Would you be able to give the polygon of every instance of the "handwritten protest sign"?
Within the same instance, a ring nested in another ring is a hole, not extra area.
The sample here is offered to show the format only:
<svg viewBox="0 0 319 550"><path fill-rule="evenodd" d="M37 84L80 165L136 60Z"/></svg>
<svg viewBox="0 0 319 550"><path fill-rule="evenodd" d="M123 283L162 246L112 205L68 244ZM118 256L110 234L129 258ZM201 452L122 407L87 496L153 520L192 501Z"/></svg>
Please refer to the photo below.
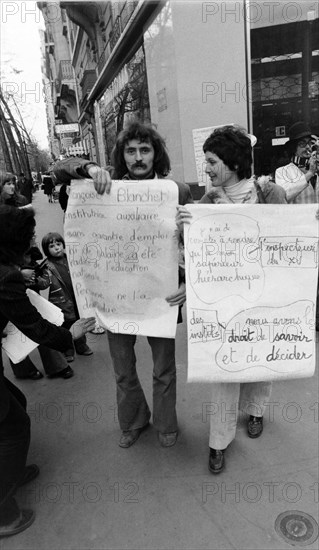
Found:
<svg viewBox="0 0 319 550"><path fill-rule="evenodd" d="M244 382L304 377L312 376L315 368L315 317L318 271L318 222L315 217L316 205L187 205L192 214L192 223L185 226L185 254L187 297L189 380L224 382Z"/></svg>
<svg viewBox="0 0 319 550"><path fill-rule="evenodd" d="M91 315L96 316L101 325L113 332L175 338L178 307L170 307L165 298L178 289L178 246L176 234L175 214L178 201L178 188L174 181L157 179L138 181L113 181L110 194L97 195L91 180L73 180L65 220L65 239L70 271L80 315L86 317Z"/></svg>

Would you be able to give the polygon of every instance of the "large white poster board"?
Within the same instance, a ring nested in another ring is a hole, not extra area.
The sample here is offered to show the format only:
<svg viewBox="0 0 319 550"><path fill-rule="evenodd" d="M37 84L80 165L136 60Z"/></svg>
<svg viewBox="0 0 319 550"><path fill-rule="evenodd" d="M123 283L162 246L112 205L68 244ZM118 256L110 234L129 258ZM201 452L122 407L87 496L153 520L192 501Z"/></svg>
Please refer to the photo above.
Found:
<svg viewBox="0 0 319 550"><path fill-rule="evenodd" d="M315 217L317 205L187 205L193 216L191 225L185 225L185 260L186 266L189 381L242 382L308 377L313 375L315 367L315 317L318 271L318 222Z"/></svg>
<svg viewBox="0 0 319 550"><path fill-rule="evenodd" d="M138 181L113 181L110 194L97 195L91 180L72 180L65 221L64 233L71 276L80 315L86 317L93 315L98 319L99 324L113 332L175 338L178 308L169 306L165 298L178 289L178 245L176 233L175 215L178 202L178 187L174 181L157 179Z"/></svg>

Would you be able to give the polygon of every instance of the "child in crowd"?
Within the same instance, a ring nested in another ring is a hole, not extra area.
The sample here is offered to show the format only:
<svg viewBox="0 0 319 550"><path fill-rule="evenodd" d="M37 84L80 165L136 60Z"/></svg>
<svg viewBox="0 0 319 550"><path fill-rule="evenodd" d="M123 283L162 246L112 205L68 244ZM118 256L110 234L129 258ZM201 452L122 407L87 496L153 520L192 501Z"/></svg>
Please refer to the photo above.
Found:
<svg viewBox="0 0 319 550"><path fill-rule="evenodd" d="M20 271L25 281L26 287L38 293L43 290L49 287L50 283L49 273L46 266L47 262L46 260L39 262L44 257L38 247L33 244L23 256L23 263L21 266ZM41 344L37 347L43 364L44 370L49 378L61 377L67 379L73 376L74 372L68 364L63 354L57 350L51 349ZM16 378L26 378L36 380L43 378L42 374L36 367L28 355L25 359L15 364L9 361Z"/></svg>
<svg viewBox="0 0 319 550"><path fill-rule="evenodd" d="M79 318L77 306L69 270L68 262L65 252L65 242L62 236L58 233L54 232L50 232L43 237L42 242L42 249L48 260L47 265L50 277L49 301L56 305L63 311L64 319L63 327L68 328ZM76 352L80 355L90 356L93 352L86 343L86 337L84 336L74 342ZM74 348L65 352L66 361L71 362L74 360Z"/></svg>

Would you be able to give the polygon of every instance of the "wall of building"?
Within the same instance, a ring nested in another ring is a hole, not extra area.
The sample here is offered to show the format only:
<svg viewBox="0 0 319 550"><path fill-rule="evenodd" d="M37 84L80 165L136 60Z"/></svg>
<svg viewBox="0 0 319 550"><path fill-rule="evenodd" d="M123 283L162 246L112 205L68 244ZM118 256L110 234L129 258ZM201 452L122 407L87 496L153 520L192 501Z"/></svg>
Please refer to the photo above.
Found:
<svg viewBox="0 0 319 550"><path fill-rule="evenodd" d="M173 178L190 183L197 183L197 178L192 133L193 129L230 123L237 123L247 128L246 73L245 50L245 26L242 20L231 19L222 25L220 19L211 15L204 4L213 5L194 1L181 2L173 0L168 2L144 33L144 40L152 122L157 124L160 132L166 139L173 167ZM243 4L238 2L227 2L228 5Z"/></svg>
<svg viewBox="0 0 319 550"><path fill-rule="evenodd" d="M169 1L160 12L144 33L144 45L151 117L152 123L156 124L160 133L165 139L169 152L173 168L173 177L182 182L184 178L184 169L182 163L182 152L178 90L176 76L177 68L176 63L175 44L173 32L172 7Z"/></svg>
<svg viewBox="0 0 319 550"><path fill-rule="evenodd" d="M60 60L69 59L69 50L68 43L65 37L62 32L63 28L63 23L61 11L57 3L58 2L47 2L46 6L43 10L43 14L47 33L52 36L54 44L54 56L58 67Z"/></svg>

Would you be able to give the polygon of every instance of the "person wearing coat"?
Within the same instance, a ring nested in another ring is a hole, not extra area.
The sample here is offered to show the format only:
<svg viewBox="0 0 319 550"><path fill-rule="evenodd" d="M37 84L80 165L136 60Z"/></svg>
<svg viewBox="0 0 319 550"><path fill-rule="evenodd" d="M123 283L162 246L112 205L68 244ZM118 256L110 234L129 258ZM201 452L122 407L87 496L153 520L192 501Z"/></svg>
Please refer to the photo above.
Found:
<svg viewBox="0 0 319 550"><path fill-rule="evenodd" d="M0 331L2 335L9 320L25 335L37 343L42 344L62 352L69 348L72 344L73 340L83 335L94 326L94 318L82 319L73 325L70 330L55 325L42 318L36 309L30 302L27 296L25 283L18 267L24 254L29 247L34 233L35 223L33 208L21 209L6 205L0 205ZM17 488L35 478L39 473L39 468L35 465L26 466L27 455L30 441L30 420L26 410L26 399L23 393L5 377L1 353L0 356L0 512L0 537L7 537L18 533L29 527L35 519L35 513L31 510L20 509L14 496Z"/></svg>
<svg viewBox="0 0 319 550"><path fill-rule="evenodd" d="M289 139L286 144L286 148L290 157L290 162L284 166L277 168L275 175L275 182L285 189L288 202L294 204L298 204L319 203L319 185L317 172L318 168L315 154L312 154L312 150L313 140L310 128L302 121L298 121L291 126L288 131Z"/></svg>
<svg viewBox="0 0 319 550"><path fill-rule="evenodd" d="M6 204L11 205L17 207L21 207L29 204L25 196L19 193L17 184L14 175L8 172L5 173L1 172L0 177L0 204Z"/></svg>
<svg viewBox="0 0 319 550"><path fill-rule="evenodd" d="M40 290L44 290L50 286L50 279L46 263L46 261L42 261L40 265L37 260L43 260L43 255L37 246L33 244L23 257L23 263L20 271L23 276L26 285L29 289L39 293ZM54 378L59 377L65 379L69 379L74 375L74 371L68 364L63 354L55 350L40 344L37 348L46 374L50 378ZM10 359L10 364L16 378L23 379L39 380L43 378L43 374L38 370L29 355L15 365Z"/></svg>
<svg viewBox="0 0 319 550"><path fill-rule="evenodd" d="M36 276L35 269L37 265L37 259L41 259L42 255L38 247L32 246L26 253L23 258L23 264L21 267L21 273L25 280L26 286L37 292L46 288L49 286L49 279L44 277ZM40 345L38 349L46 374L50 377L61 377L65 379L69 378L73 376L73 371L66 361L63 355L57 351ZM28 204L27 199L22 195L18 193L17 188L13 174L0 172L0 203L9 205L20 208ZM28 355L27 357L20 362L15 364L10 361L11 366L16 378L36 380L43 378L42 374L36 367Z"/></svg>
<svg viewBox="0 0 319 550"><path fill-rule="evenodd" d="M32 203L33 187L33 183L32 179L25 177L24 173L20 173L18 179L18 185L19 193L24 196L28 204Z"/></svg>
<svg viewBox="0 0 319 550"><path fill-rule="evenodd" d="M68 261L65 252L65 243L63 237L58 233L54 232L50 232L43 237L42 242L42 249L47 258L47 267L49 275L49 301L61 309L64 316L64 321L63 326L69 328L75 320L79 319L79 314L74 293L72 282L70 275ZM78 355L88 356L94 354L87 344L85 335L76 341L73 347L66 351L65 355L67 363L74 361L74 347Z"/></svg>
<svg viewBox="0 0 319 550"><path fill-rule="evenodd" d="M110 191L112 178L122 180L142 180L166 178L170 171L170 161L164 140L152 126L134 120L118 135L112 155L111 163L113 168L110 173L88 160L71 158L58 162L52 170L59 181L68 184L72 178L92 178L96 191L101 194ZM122 431L119 442L120 448L128 448L136 442L143 430L148 427L151 413L136 370L136 357L135 353L136 335L113 333L108 330L107 334L117 386L117 402L119 423ZM175 338L148 337L148 342L152 350L153 364L153 424L158 433L158 439L161 446L168 447L175 445L178 435L178 429L176 409L176 385ZM182 266L179 271L179 288L166 299L170 306L179 308L179 323L181 320L181 307L185 300L185 280ZM178 204L193 203L190 187L183 183L175 182L178 188Z"/></svg>
<svg viewBox="0 0 319 550"><path fill-rule="evenodd" d="M252 175L252 149L250 137L242 128L234 126L225 126L216 129L205 141L203 146L206 162L205 170L211 181L212 187L202 198L199 202L203 204L259 204L263 203L282 204L287 204L286 194L284 190L266 177L256 180ZM249 438L259 438L263 430L263 415L271 394L272 382L256 382L252 383L213 383L211 402L217 405L219 414L210 417L209 458L208 465L210 473L217 474L222 472L225 466L225 451L235 437L239 408L249 415L247 430ZM189 223L191 215L186 208L180 207L176 219L178 226L182 227L183 223ZM227 415L221 412L227 410Z"/></svg>
<svg viewBox="0 0 319 550"><path fill-rule="evenodd" d="M298 121L291 126L288 131L289 139L286 145L290 158L290 163L278 168L275 173L275 181L285 189L289 204L306 204L319 202L319 187L318 162L315 151L311 151L314 140L309 127L303 121ZM319 331L319 282L318 280L317 299L316 324L316 330Z"/></svg>
<svg viewBox="0 0 319 550"><path fill-rule="evenodd" d="M53 202L53 190L55 186L55 185L51 176L49 173L42 175L42 180L44 188L44 194L48 196L48 202L51 203Z"/></svg>

